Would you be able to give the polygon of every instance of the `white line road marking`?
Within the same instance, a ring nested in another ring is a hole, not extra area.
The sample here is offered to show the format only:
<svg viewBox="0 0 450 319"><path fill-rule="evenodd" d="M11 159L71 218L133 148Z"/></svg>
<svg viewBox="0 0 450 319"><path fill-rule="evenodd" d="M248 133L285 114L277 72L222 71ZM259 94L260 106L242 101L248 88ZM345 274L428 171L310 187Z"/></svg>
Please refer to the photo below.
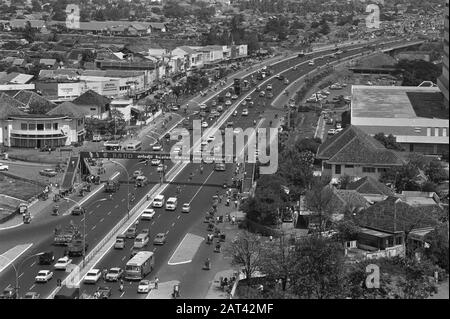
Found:
<svg viewBox="0 0 450 319"><path fill-rule="evenodd" d="M85 219L85 217L84 217L79 221L84 221Z"/></svg>
<svg viewBox="0 0 450 319"><path fill-rule="evenodd" d="M111 213L111 211L110 211L107 213L108 217Z"/></svg>
<svg viewBox="0 0 450 319"><path fill-rule="evenodd" d="M19 275L18 278L22 277L24 274L25 273L23 273Z"/></svg>
<svg viewBox="0 0 450 319"><path fill-rule="evenodd" d="M102 205L100 204L99 204L95 207L98 208Z"/></svg>
<svg viewBox="0 0 450 319"><path fill-rule="evenodd" d="M94 230L96 227L96 225L94 225L91 230Z"/></svg>
<svg viewBox="0 0 450 319"><path fill-rule="evenodd" d="M123 203L125 200L125 198L123 198L122 201Z"/></svg>
<svg viewBox="0 0 450 319"><path fill-rule="evenodd" d="M37 262L33 262L30 266L31 267L33 267L36 263Z"/></svg>
<svg viewBox="0 0 450 319"><path fill-rule="evenodd" d="M87 214L91 215L94 211L91 211Z"/></svg>
<svg viewBox="0 0 450 319"><path fill-rule="evenodd" d="M35 287L35 284L34 284L28 289L31 290Z"/></svg>
<svg viewBox="0 0 450 319"><path fill-rule="evenodd" d="M155 223L155 221L154 221L151 223L152 227Z"/></svg>
<svg viewBox="0 0 450 319"><path fill-rule="evenodd" d="M121 293L120 298L122 298L125 293L126 292L122 292L122 295Z"/></svg>
<svg viewBox="0 0 450 319"><path fill-rule="evenodd" d="M174 224L173 222L171 226L174 227L175 223L174 221Z"/></svg>
<svg viewBox="0 0 450 319"><path fill-rule="evenodd" d="M116 208L116 210L119 206L117 203L114 208Z"/></svg>
<svg viewBox="0 0 450 319"><path fill-rule="evenodd" d="M205 180L191 199L188 203L191 204L191 203L201 190L208 180L212 175L215 171L213 170Z"/></svg>
<svg viewBox="0 0 450 319"><path fill-rule="evenodd" d="M104 218L103 218L99 221L102 222L104 221Z"/></svg>
<svg viewBox="0 0 450 319"><path fill-rule="evenodd" d="M169 229L166 233L166 236L169 232Z"/></svg>
<svg viewBox="0 0 450 319"><path fill-rule="evenodd" d="M158 217L156 218L158 218L162 215L160 214L156 216Z"/></svg>
<svg viewBox="0 0 450 319"><path fill-rule="evenodd" d="M125 255L121 260L124 261L126 257Z"/></svg>
<svg viewBox="0 0 450 319"><path fill-rule="evenodd" d="M156 246L153 250L154 253L157 249Z"/></svg>
<svg viewBox="0 0 450 319"><path fill-rule="evenodd" d="M181 216L179 215L178 214L177 219L180 219Z"/></svg>

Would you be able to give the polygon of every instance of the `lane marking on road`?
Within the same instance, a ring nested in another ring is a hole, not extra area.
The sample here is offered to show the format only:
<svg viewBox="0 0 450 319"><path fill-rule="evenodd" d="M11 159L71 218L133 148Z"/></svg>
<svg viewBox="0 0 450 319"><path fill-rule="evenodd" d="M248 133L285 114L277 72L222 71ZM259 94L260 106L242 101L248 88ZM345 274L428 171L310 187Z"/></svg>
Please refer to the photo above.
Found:
<svg viewBox="0 0 450 319"><path fill-rule="evenodd" d="M116 208L116 210L119 206L117 203L114 208Z"/></svg>
<svg viewBox="0 0 450 319"><path fill-rule="evenodd" d="M104 218L103 218L99 221L102 222L104 221Z"/></svg>
<svg viewBox="0 0 450 319"><path fill-rule="evenodd" d="M154 221L151 223L152 227L155 223L155 221Z"/></svg>
<svg viewBox="0 0 450 319"><path fill-rule="evenodd" d="M91 211L87 214L91 215L94 211Z"/></svg>
<svg viewBox="0 0 450 319"><path fill-rule="evenodd" d="M123 203L125 200L125 198L123 198L122 201Z"/></svg>
<svg viewBox="0 0 450 319"><path fill-rule="evenodd" d="M126 257L127 256L122 256L124 257L120 260L124 261Z"/></svg>
<svg viewBox="0 0 450 319"><path fill-rule="evenodd" d="M0 273L12 264L34 244L32 243L28 244L26 244L18 245L10 249L2 254L0 254Z"/></svg>
<svg viewBox="0 0 450 319"><path fill-rule="evenodd" d="M153 250L154 253L157 249L156 246Z"/></svg>
<svg viewBox="0 0 450 319"><path fill-rule="evenodd" d="M84 217L80 220L82 223L85 219L85 217Z"/></svg>
<svg viewBox="0 0 450 319"><path fill-rule="evenodd" d="M165 234L167 235L169 233L169 229L168 232L167 230Z"/></svg>
<svg viewBox="0 0 450 319"><path fill-rule="evenodd" d="M36 263L37 262L33 262L30 266L32 268Z"/></svg>
<svg viewBox="0 0 450 319"><path fill-rule="evenodd" d="M191 204L191 203L198 194L202 189L205 184L206 184L209 179L213 174L215 171L213 170L208 176L202 184L198 189L196 193L193 196L188 203Z"/></svg>
<svg viewBox="0 0 450 319"><path fill-rule="evenodd" d="M181 216L179 215L178 214L177 219L180 219Z"/></svg>
<svg viewBox="0 0 450 319"><path fill-rule="evenodd" d="M111 211L110 211L107 213L108 217L111 213Z"/></svg>
<svg viewBox="0 0 450 319"><path fill-rule="evenodd" d="M160 214L156 216L158 217L156 218L158 218L162 215Z"/></svg>
<svg viewBox="0 0 450 319"><path fill-rule="evenodd" d="M94 225L91 230L94 230L96 227L96 225Z"/></svg>
<svg viewBox="0 0 450 319"><path fill-rule="evenodd" d="M35 287L35 284L34 284L28 289L31 290Z"/></svg>
<svg viewBox="0 0 450 319"><path fill-rule="evenodd" d="M95 207L98 208L102 205L100 204L99 204Z"/></svg>
<svg viewBox="0 0 450 319"><path fill-rule="evenodd" d="M121 293L120 298L122 298L125 293L126 292L122 292L122 295Z"/></svg>
<svg viewBox="0 0 450 319"><path fill-rule="evenodd" d="M18 278L22 277L24 274L25 273L23 273L19 275Z"/></svg>
<svg viewBox="0 0 450 319"><path fill-rule="evenodd" d="M174 221L171 225L171 227L174 227L175 223Z"/></svg>

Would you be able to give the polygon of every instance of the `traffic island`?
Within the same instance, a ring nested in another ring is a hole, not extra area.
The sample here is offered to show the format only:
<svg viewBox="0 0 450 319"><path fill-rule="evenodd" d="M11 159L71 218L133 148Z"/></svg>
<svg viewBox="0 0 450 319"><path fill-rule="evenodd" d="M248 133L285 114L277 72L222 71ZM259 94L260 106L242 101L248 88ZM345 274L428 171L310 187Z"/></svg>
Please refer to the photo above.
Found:
<svg viewBox="0 0 450 319"><path fill-rule="evenodd" d="M196 253L204 239L203 237L188 233L183 239L176 249L169 261L167 265L176 265L190 263L194 257Z"/></svg>

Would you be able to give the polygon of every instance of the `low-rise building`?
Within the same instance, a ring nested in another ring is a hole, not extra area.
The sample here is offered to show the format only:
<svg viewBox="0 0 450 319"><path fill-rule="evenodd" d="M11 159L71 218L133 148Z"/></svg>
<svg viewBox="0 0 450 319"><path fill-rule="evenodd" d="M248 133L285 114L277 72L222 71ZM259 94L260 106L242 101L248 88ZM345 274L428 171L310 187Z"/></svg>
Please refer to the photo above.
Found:
<svg viewBox="0 0 450 319"><path fill-rule="evenodd" d="M318 147L316 158L322 160L322 175L326 175L332 178L333 183L337 183L340 177L346 175L353 178L371 176L378 179L382 172L389 168L403 165L403 161L398 154L391 150L387 149L379 142L355 126L350 125L338 134L328 139Z"/></svg>

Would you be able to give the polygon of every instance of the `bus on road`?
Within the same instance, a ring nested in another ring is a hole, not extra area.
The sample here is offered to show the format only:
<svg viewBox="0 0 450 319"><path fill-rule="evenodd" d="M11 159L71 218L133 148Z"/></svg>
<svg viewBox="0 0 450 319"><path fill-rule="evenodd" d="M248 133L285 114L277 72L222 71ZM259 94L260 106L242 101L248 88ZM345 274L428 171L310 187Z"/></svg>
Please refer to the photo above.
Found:
<svg viewBox="0 0 450 319"><path fill-rule="evenodd" d="M138 151L142 149L142 142L140 141L129 141L124 147L125 150L130 151Z"/></svg>
<svg viewBox="0 0 450 319"><path fill-rule="evenodd" d="M126 263L125 270L125 279L130 280L141 280L148 274L153 270L154 262L154 256L153 252L147 251L140 251Z"/></svg>
<svg viewBox="0 0 450 319"><path fill-rule="evenodd" d="M119 150L121 149L121 145L120 145L119 141L108 141L104 143L104 145L107 151L112 151Z"/></svg>

